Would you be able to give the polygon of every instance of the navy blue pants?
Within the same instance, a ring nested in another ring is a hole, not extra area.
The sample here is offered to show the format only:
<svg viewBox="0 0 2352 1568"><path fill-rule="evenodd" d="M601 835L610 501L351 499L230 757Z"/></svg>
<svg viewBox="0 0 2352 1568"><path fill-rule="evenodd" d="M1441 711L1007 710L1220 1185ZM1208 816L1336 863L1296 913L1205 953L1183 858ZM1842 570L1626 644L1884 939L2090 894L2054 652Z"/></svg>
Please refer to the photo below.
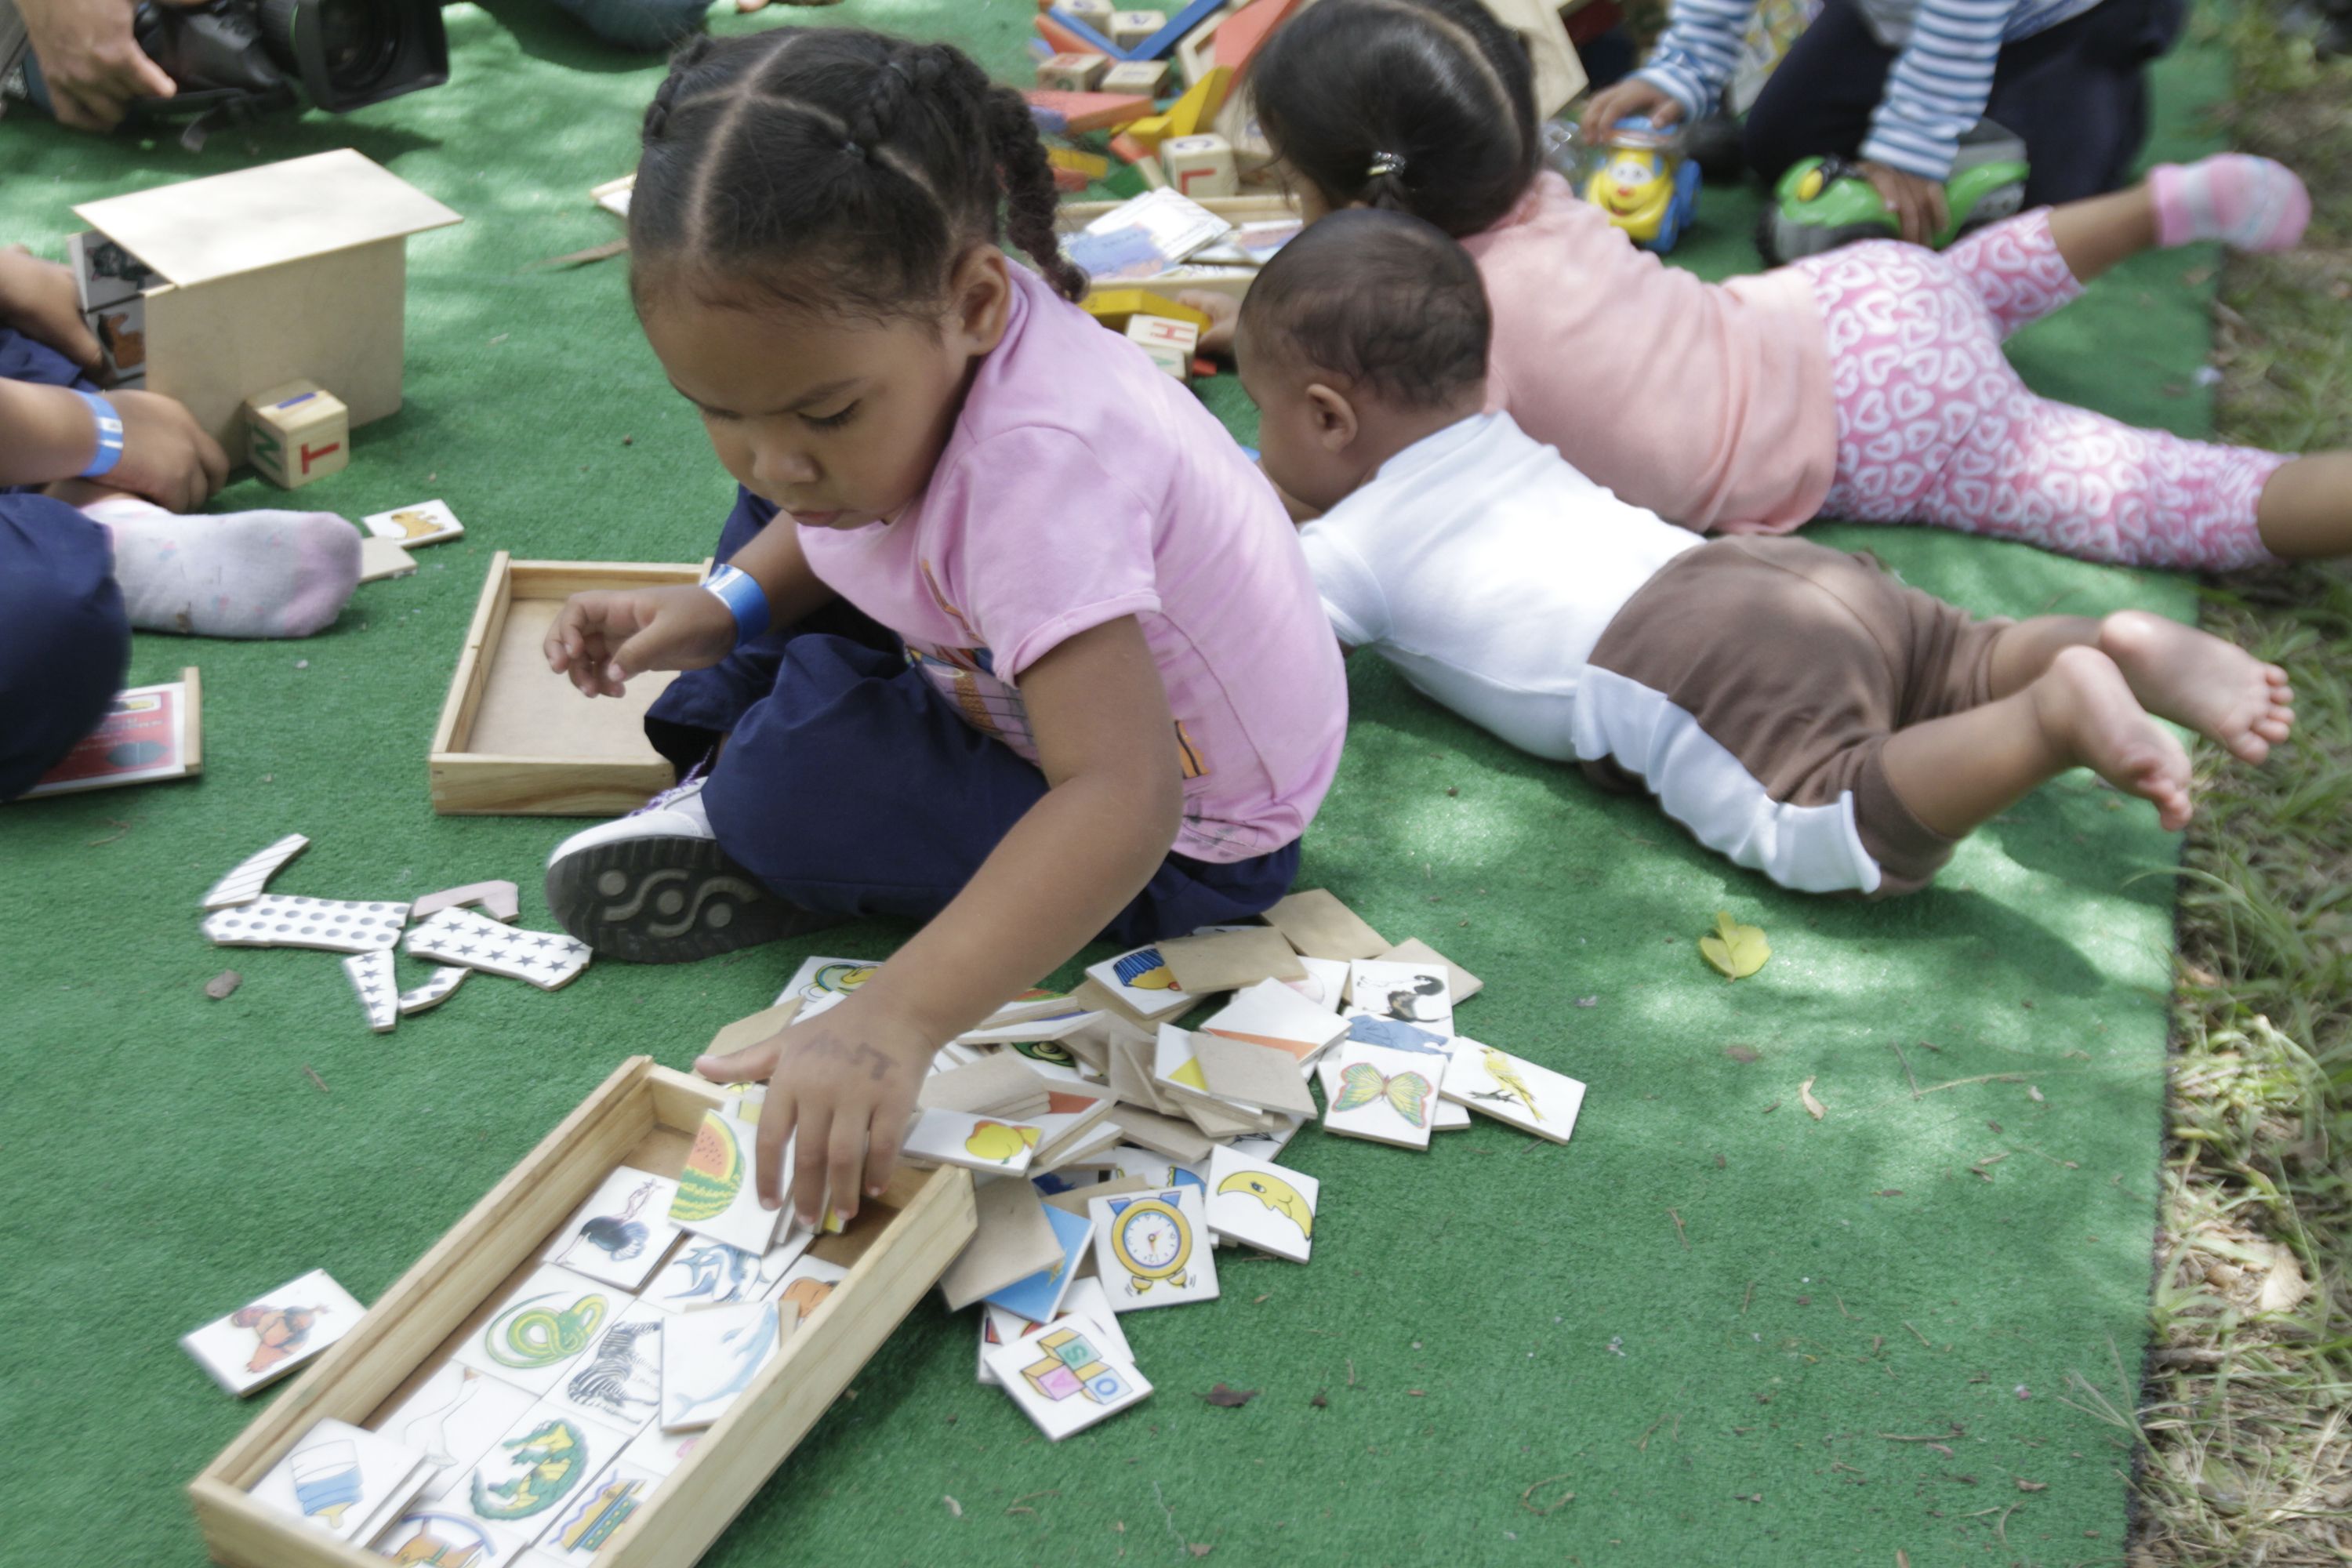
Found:
<svg viewBox="0 0 2352 1568"><path fill-rule="evenodd" d="M2028 149L2027 207L2055 205L2114 190L2129 182L2149 124L2146 63L2168 49L2183 22L2185 0L2103 0L2092 9L2036 35L2005 43L1999 51L1985 116L2022 139ZM1769 184L1805 155L1856 155L1885 91L1897 52L1878 42L1853 0L1827 0L1819 16L1796 40L1749 110L1742 148L1750 167Z"/></svg>
<svg viewBox="0 0 2352 1568"><path fill-rule="evenodd" d="M781 897L803 909L848 916L886 915L924 921L945 907L1048 786L1042 771L964 721L907 657L897 637L839 600L798 627L774 629L713 668L682 674L648 710L646 731L656 748L684 770L728 737L701 796L723 849ZM1262 857L1224 865L1172 853L1102 935L1128 946L1255 915L1286 893L1299 858L1297 842ZM726 561L774 516L773 507L740 495L715 553Z"/></svg>
<svg viewBox="0 0 2352 1568"><path fill-rule="evenodd" d="M120 593L113 580L111 543L104 530L72 507L23 487L0 490L0 802L26 790L102 720L121 681L129 654L130 630ZM95 389L65 358L13 331L0 328L0 379Z"/></svg>

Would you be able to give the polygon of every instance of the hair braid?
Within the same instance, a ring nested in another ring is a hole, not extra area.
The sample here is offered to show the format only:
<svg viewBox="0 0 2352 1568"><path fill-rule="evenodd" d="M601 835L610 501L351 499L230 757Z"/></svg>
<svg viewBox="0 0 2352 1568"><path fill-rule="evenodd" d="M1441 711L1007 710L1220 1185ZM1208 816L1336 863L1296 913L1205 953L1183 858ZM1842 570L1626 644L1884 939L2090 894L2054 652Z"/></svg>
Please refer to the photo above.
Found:
<svg viewBox="0 0 2352 1568"><path fill-rule="evenodd" d="M644 115L641 140L648 142L661 139L666 133L672 107L685 80L708 56L712 47L712 40L706 36L694 38L672 55L667 75L656 89Z"/></svg>
<svg viewBox="0 0 2352 1568"><path fill-rule="evenodd" d="M1059 292L1074 302L1083 298L1089 285L1086 272L1062 253L1055 224L1059 197L1049 160L1027 101L1017 89L992 84L967 60L981 93L987 139L1005 203L1007 232L1013 242L1034 261L1044 278Z"/></svg>

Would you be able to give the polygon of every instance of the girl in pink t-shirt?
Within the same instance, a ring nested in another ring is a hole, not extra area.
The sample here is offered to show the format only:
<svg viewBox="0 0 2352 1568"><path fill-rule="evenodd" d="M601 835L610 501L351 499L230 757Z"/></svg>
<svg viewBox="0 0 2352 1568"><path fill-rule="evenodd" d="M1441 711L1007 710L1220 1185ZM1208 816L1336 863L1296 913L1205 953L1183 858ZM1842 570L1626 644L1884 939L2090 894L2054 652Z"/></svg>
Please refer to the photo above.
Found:
<svg viewBox="0 0 2352 1568"><path fill-rule="evenodd" d="M2300 181L2276 163L2234 154L2158 170L2135 189L2010 218L1940 253L1889 241L1861 243L1753 278L1712 286L1645 253L1542 165L1526 48L1478 0L1323 0L1269 38L1250 69L1259 121L1311 216L1348 205L1402 209L1461 238L1478 262L1496 315L1488 395L1530 434L1622 498L1697 530L1786 532L1819 513L1877 521L1925 522L2024 541L2089 559L2182 568L2222 569L2270 559L2352 553L2352 452L2292 457L2186 440L2034 396L2000 353L2005 334L2074 299L2084 280L2145 247L2215 237L2254 250L2295 244L2310 209Z"/></svg>
<svg viewBox="0 0 2352 1568"><path fill-rule="evenodd" d="M549 664L592 698L648 670L686 670L650 710L647 733L690 773L640 813L569 838L550 860L548 901L566 928L603 952L646 963L694 958L861 915L891 914L929 922L841 1005L700 1069L725 1081L769 1080L758 1145L759 1193L775 1206L788 1138L793 1203L805 1221L881 1191L933 1053L1104 931L1131 944L1257 913L1287 890L1302 832L1333 778L1346 722L1344 677L1309 573L1275 494L1213 417L1141 352L1071 304L1085 281L1056 252L1051 171L1024 102L954 49L845 28L786 28L681 51L647 113L630 219L633 295L650 345L741 489L705 585L575 595L547 637ZM1001 212L1044 278L1011 264L998 244Z"/></svg>

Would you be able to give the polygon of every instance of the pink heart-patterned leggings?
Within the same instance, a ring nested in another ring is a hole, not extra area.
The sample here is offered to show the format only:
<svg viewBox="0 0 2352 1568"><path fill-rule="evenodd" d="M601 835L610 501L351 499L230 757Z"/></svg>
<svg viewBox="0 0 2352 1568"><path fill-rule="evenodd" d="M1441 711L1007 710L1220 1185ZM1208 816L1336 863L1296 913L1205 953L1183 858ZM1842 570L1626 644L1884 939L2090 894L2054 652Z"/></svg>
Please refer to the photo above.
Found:
<svg viewBox="0 0 2352 1568"><path fill-rule="evenodd" d="M2256 532L2256 507L2265 480L2290 458L2257 449L2220 446L2134 426L2032 394L2006 359L2000 345L2008 333L2068 303L2082 291L2050 236L2045 208L1983 228L1941 254L1892 241L1864 242L1801 261L1824 317L1838 426L1837 470L1822 514L1873 521L1924 522L2018 541L2096 562L2216 571L2273 560Z"/></svg>

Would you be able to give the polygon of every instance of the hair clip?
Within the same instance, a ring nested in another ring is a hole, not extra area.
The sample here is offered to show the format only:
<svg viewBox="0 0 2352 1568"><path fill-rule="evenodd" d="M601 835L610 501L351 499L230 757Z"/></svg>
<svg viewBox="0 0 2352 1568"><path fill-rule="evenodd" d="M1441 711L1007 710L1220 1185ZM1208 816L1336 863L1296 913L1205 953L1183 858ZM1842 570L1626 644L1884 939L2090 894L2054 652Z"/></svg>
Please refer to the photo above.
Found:
<svg viewBox="0 0 2352 1568"><path fill-rule="evenodd" d="M1401 155L1384 152L1375 152L1367 174L1367 179L1393 174L1402 174L1406 167L1406 160Z"/></svg>
<svg viewBox="0 0 2352 1568"><path fill-rule="evenodd" d="M855 139L845 139L840 143L840 151L848 155L863 160L866 156L866 151Z"/></svg>

